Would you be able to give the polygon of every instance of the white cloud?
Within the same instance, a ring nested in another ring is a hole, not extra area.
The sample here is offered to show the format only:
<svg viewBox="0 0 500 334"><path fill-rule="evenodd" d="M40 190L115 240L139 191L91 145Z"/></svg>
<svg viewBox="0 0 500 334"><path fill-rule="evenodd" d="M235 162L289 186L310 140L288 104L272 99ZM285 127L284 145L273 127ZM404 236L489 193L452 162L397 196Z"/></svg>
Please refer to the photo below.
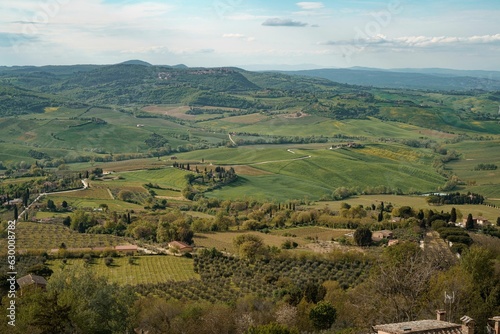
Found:
<svg viewBox="0 0 500 334"><path fill-rule="evenodd" d="M350 40L336 41L329 41L318 44L327 45L351 45L363 47L376 46L399 48L433 48L459 46L482 45L500 45L500 34L496 34L494 35L482 35L466 37L440 36L408 36L393 38L389 38L383 35L378 35L368 38L363 38Z"/></svg>
<svg viewBox="0 0 500 334"><path fill-rule="evenodd" d="M308 25L307 23L298 21L294 21L290 19L271 18L266 20L261 24L264 26L272 26L291 27L304 27Z"/></svg>
<svg viewBox="0 0 500 334"><path fill-rule="evenodd" d="M227 33L222 35L223 38L245 38L245 35L236 33Z"/></svg>
<svg viewBox="0 0 500 334"><path fill-rule="evenodd" d="M226 33L221 36L224 38L237 39L242 40L246 40L247 42L251 42L255 41L255 37L247 37L246 35L237 33Z"/></svg>
<svg viewBox="0 0 500 334"><path fill-rule="evenodd" d="M324 8L324 4L321 2L300 2L296 3L297 6L304 10L312 10Z"/></svg>
<svg viewBox="0 0 500 334"><path fill-rule="evenodd" d="M214 53L215 51L214 49L210 48L197 49L171 48L164 46L151 46L149 47L144 47L133 49L123 50L119 53L126 54L160 54L183 55L192 55L201 54Z"/></svg>

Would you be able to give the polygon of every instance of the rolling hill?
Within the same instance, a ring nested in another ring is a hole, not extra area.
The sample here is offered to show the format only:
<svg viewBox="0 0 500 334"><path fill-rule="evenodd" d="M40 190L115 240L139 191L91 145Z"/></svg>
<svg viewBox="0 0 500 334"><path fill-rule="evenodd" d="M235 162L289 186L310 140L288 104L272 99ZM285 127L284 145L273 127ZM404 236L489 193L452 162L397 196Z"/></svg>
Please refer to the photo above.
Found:
<svg viewBox="0 0 500 334"><path fill-rule="evenodd" d="M500 133L498 108L500 97L498 92L480 90L460 91L479 78L467 78L464 85L454 93L434 90L440 85L458 87L463 77L449 74L434 75L426 90L381 88L336 83L328 79L274 72L253 72L235 68L187 68L183 66L157 66L135 60L119 64L0 68L0 168L17 169L35 162L49 168L75 164L79 168L135 159L143 159L177 155L181 160L195 164L203 160L234 167L243 173L237 183L212 191L209 196L230 198L242 193L249 197L274 198L314 198L329 197L334 189L345 186L363 191L382 191L407 193L433 191L445 187L471 190L482 189L490 196L499 196L496 177L490 178L480 177L480 172L469 173L463 170L463 164L457 163L471 147L479 147L477 163L500 163L487 152L498 143ZM429 74L367 71L359 69L344 73L371 73L375 81L392 80L395 85L394 75L401 77L398 85L405 87L404 80L419 78L414 84L424 84ZM349 142L359 143L365 148L357 150L344 149ZM460 183L452 186L446 183L458 174ZM491 145L473 145L481 140Z"/></svg>

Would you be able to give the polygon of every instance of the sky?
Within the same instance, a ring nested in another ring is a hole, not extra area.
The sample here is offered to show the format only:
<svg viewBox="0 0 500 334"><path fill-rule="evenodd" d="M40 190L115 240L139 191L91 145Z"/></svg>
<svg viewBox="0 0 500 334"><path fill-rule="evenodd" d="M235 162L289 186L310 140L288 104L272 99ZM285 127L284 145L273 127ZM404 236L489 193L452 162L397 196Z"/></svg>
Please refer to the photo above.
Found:
<svg viewBox="0 0 500 334"><path fill-rule="evenodd" d="M170 65L181 64L206 67L235 66L251 69L343 68L357 66L383 68L442 68L500 70L500 0L432 0L334 0L318 2L305 1L255 0L26 0L9 1L2 0L0 4L0 66L27 65L108 64L138 59L157 65Z"/></svg>

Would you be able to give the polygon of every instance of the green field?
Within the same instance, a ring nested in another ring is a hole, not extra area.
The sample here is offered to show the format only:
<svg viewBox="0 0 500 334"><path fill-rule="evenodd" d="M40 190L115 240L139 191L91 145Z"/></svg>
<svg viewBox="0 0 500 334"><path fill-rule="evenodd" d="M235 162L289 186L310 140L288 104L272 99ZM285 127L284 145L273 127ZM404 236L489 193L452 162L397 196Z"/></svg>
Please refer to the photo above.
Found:
<svg viewBox="0 0 500 334"><path fill-rule="evenodd" d="M254 164L268 161L292 159L293 158L298 158L285 150L294 145L253 145L251 146L243 146L235 148L221 148L196 151L178 154L179 159L190 161L201 162L202 158L206 163L211 163L215 165L229 165L250 164Z"/></svg>
<svg viewBox="0 0 500 334"><path fill-rule="evenodd" d="M500 167L500 141L496 140L490 141L466 142L450 145L450 148L454 149L462 154L460 160L451 162L447 164L466 184L465 189L472 192L479 193L487 197L489 202L500 205L500 169L492 170L473 170L479 164L493 164Z"/></svg>
<svg viewBox="0 0 500 334"><path fill-rule="evenodd" d="M64 193L48 195L46 196L53 200L58 205L63 201L67 201L70 206L74 208L79 208L93 210L98 209L101 204L104 204L108 206L109 210L114 211L124 211L127 209L131 209L141 211L143 207L134 203L124 202L116 199L111 191L113 188L111 183L106 183L102 181L90 181L90 188L84 190ZM147 191L142 188L143 193Z"/></svg>
<svg viewBox="0 0 500 334"><path fill-rule="evenodd" d="M365 207L371 206L372 204L379 205L382 201L386 204L391 203L394 207L409 206L415 209L425 209L432 210L435 212L450 212L452 207L455 207L461 215L465 216L469 213L476 217L479 216L483 216L493 222L496 222L496 218L500 216L500 208L497 208L486 205L429 205L426 201L424 196L409 196L387 195L364 195L362 196L357 196L340 201L324 201L318 202L308 207L319 208L323 208L328 207L329 209L339 211L340 207L343 202L353 205L362 205Z"/></svg>
<svg viewBox="0 0 500 334"><path fill-rule="evenodd" d="M429 166L432 156L429 151L417 150L411 150L405 147L374 144L368 144L362 149L344 149L330 150L325 147L318 149L295 148L291 146L281 145L282 149L274 148L264 151L258 147L253 153L251 147L237 148L232 156L235 162L248 164L254 168L264 171L269 175L242 175L237 181L230 185L207 194L207 196L221 197L225 199L236 198L246 198L276 200L284 200L294 198L302 199L306 198L316 200L342 186L357 187L362 190L368 187L375 187L384 185L391 189L399 189L405 192L428 192L436 190L438 186L444 184L445 179L439 175ZM229 162L231 149L220 149L208 156L222 163ZM188 156L194 159L194 151ZM286 150L290 146L292 153Z"/></svg>
<svg viewBox="0 0 500 334"><path fill-rule="evenodd" d="M171 188L181 190L188 184L184 176L190 173L187 171L176 168L163 168L165 169L124 172L118 173L119 178L121 179L110 181L113 186L126 187L140 187L147 183L157 184L163 188Z"/></svg>
<svg viewBox="0 0 500 334"><path fill-rule="evenodd" d="M133 258L133 263L129 263L129 257L123 257L113 258L113 262L111 266L106 266L103 258L93 259L89 266L96 274L107 278L109 282L116 283L122 285L153 284L171 281L185 281L193 279L199 279L199 275L196 274L193 269L193 260L182 257L166 256L137 256ZM62 260L54 260L49 263L53 270L59 270L63 265ZM83 259L68 259L65 266L71 266L76 264L83 263Z"/></svg>

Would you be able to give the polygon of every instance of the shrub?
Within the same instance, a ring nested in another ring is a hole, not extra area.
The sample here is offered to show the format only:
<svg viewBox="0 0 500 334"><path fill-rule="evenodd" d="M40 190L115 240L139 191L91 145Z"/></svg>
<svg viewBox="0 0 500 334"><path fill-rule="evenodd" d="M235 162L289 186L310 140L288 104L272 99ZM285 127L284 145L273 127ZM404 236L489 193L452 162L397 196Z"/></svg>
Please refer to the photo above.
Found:
<svg viewBox="0 0 500 334"><path fill-rule="evenodd" d="M318 330L325 330L330 328L336 318L336 310L330 302L321 301L323 302L320 302L310 310L309 317L314 327Z"/></svg>
<svg viewBox="0 0 500 334"><path fill-rule="evenodd" d="M355 243L359 246L368 246L371 244L372 238L372 233L370 229L366 227L358 227L354 233L354 239Z"/></svg>
<svg viewBox="0 0 500 334"><path fill-rule="evenodd" d="M106 266L111 266L113 264L114 260L112 257L106 257L104 261Z"/></svg>

